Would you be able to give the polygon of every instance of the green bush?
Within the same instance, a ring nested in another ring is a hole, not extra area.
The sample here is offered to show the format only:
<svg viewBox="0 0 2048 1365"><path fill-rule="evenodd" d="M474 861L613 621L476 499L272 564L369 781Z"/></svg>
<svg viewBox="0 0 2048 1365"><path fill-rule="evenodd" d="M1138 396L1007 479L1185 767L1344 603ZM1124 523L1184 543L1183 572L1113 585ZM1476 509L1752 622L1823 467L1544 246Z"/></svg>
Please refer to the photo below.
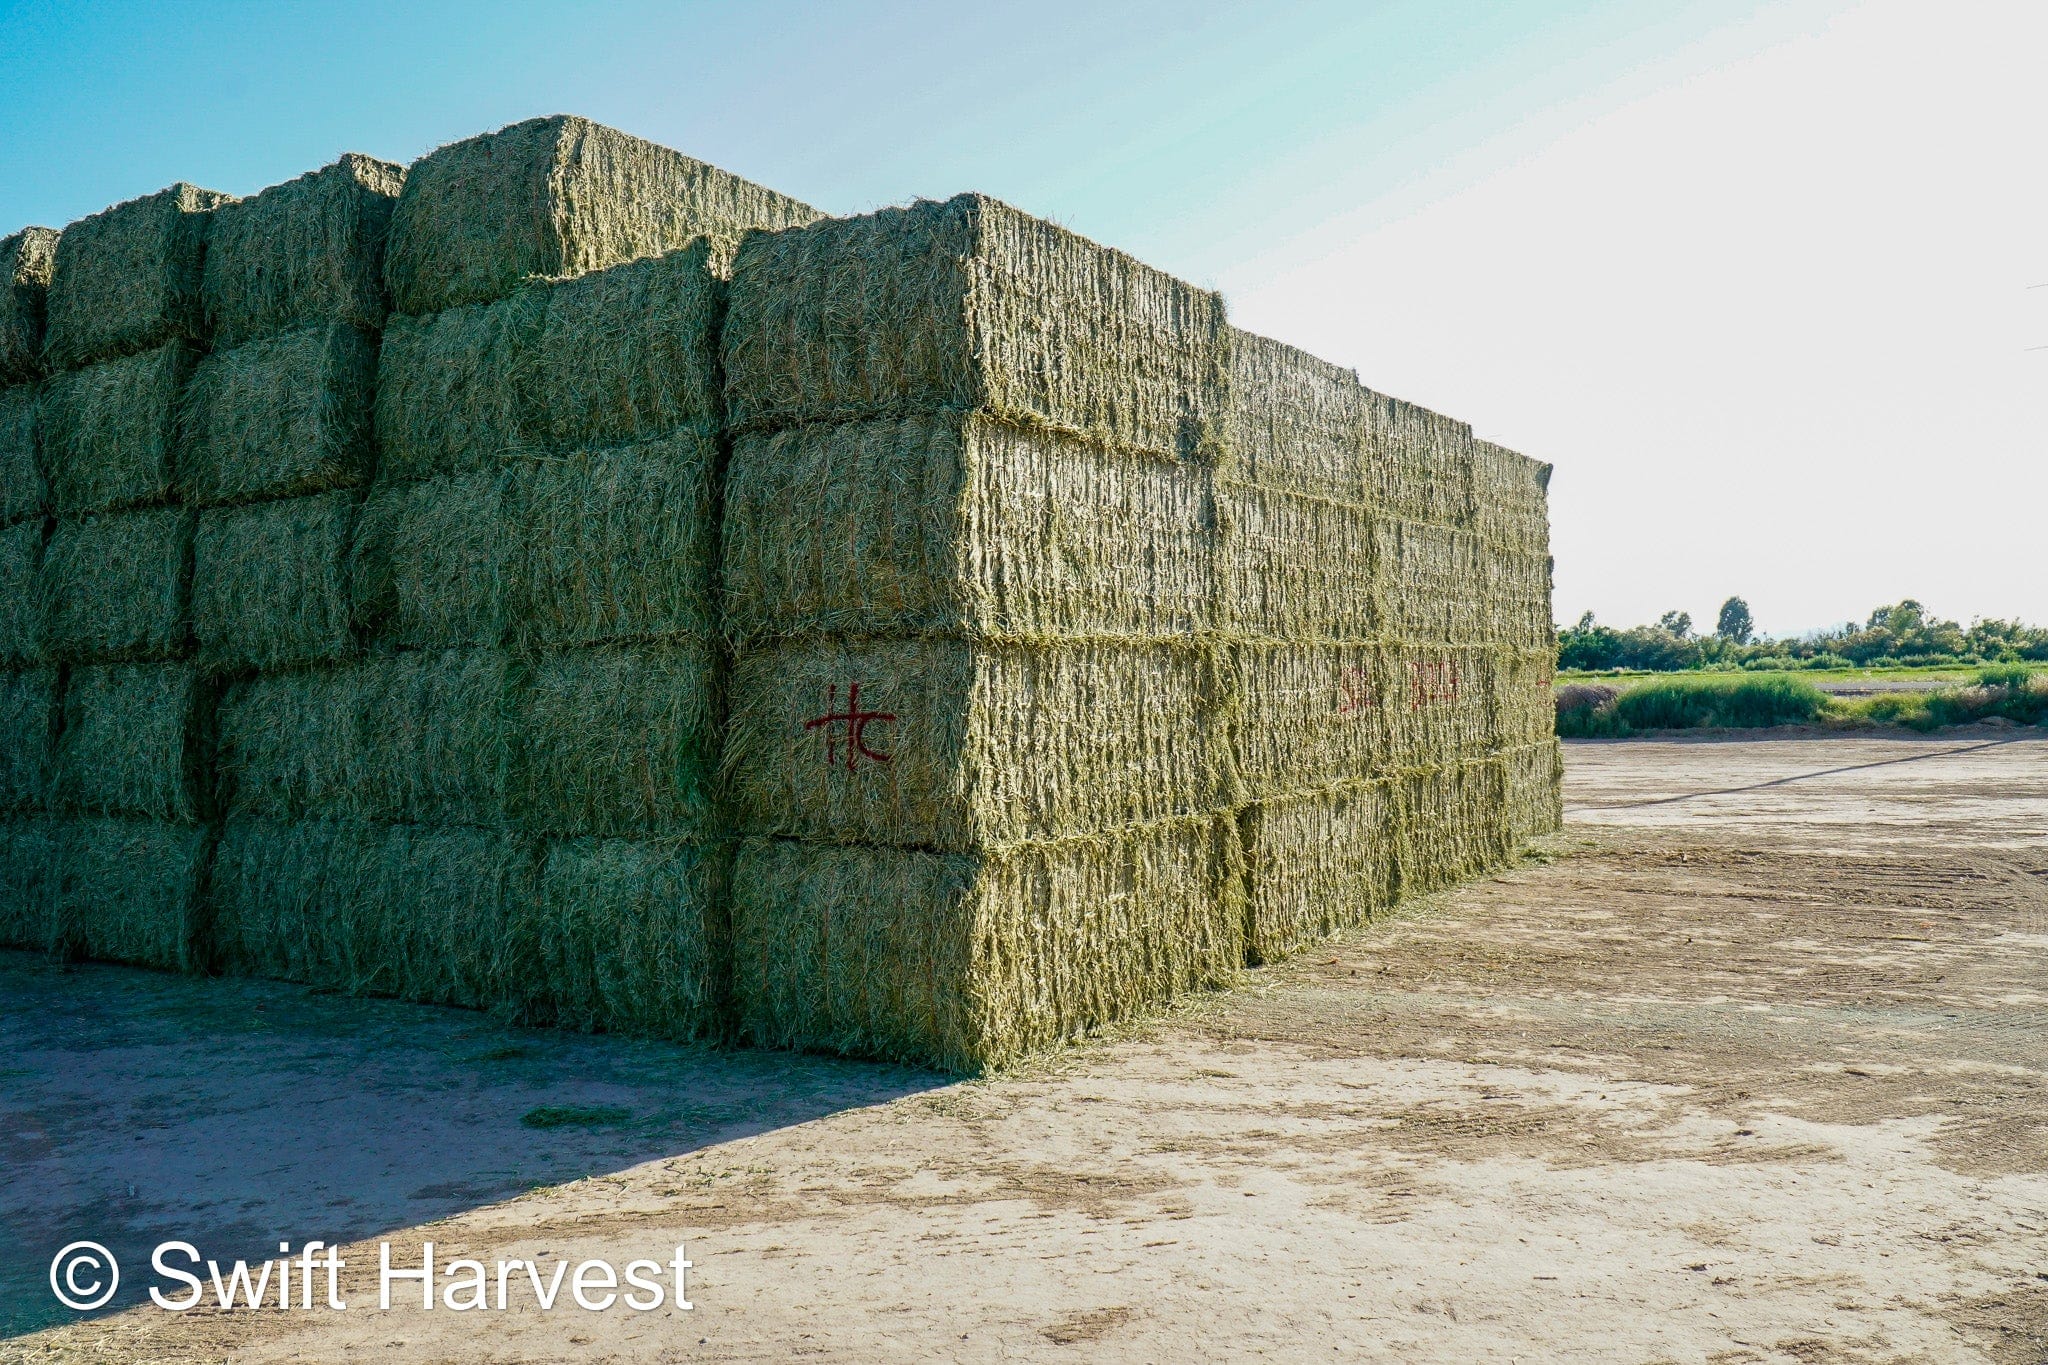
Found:
<svg viewBox="0 0 2048 1365"><path fill-rule="evenodd" d="M1683 729L1715 726L1745 728L1816 722L1826 711L1828 698L1810 684L1798 679L1764 676L1736 678L1716 677L1662 679L1631 688L1614 700L1614 716L1629 729Z"/></svg>

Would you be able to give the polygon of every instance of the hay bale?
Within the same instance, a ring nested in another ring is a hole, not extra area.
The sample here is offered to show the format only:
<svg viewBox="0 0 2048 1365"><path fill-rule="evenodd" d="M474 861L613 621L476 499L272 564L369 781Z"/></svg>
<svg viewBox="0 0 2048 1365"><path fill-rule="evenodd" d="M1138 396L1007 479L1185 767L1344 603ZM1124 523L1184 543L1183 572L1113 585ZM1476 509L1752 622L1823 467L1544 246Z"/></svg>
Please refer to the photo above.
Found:
<svg viewBox="0 0 2048 1365"><path fill-rule="evenodd" d="M523 829L555 835L711 834L717 761L721 652L707 641L689 643L567 650L520 664L513 674L506 712L512 739L509 817Z"/></svg>
<svg viewBox="0 0 2048 1365"><path fill-rule="evenodd" d="M1365 456L1370 396L1352 372L1269 338L1232 328L1230 335L1230 401L1224 435L1230 477L1257 487L1296 492L1348 503L1363 503L1369 498Z"/></svg>
<svg viewBox="0 0 2048 1365"><path fill-rule="evenodd" d="M1547 489L1552 467L1490 442L1477 440L1473 442L1473 495L1468 527L1487 539L1525 555L1548 554L1549 545Z"/></svg>
<svg viewBox="0 0 2048 1365"><path fill-rule="evenodd" d="M1368 490L1374 503L1391 517L1446 526L1468 522L1472 504L1473 437L1469 426L1405 401L1368 392L1365 452Z"/></svg>
<svg viewBox="0 0 2048 1365"><path fill-rule="evenodd" d="M291 820L304 816L335 817L360 809L360 794L367 789L364 706L370 695L363 663L328 669L316 669L239 679L225 687L219 702L217 776L220 807L228 816Z"/></svg>
<svg viewBox="0 0 2048 1365"><path fill-rule="evenodd" d="M1555 649L1547 648L1504 648L1495 652L1497 668L1491 704L1490 748L1501 752L1533 745L1549 745L1555 738L1557 707L1553 694Z"/></svg>
<svg viewBox="0 0 2048 1365"><path fill-rule="evenodd" d="M392 211L406 175L402 167L350 152L331 165L268 188L247 199L222 205L215 213L208 235L201 289L203 312L217 347L235 347L255 337L335 321L373 330L382 325L386 309L381 271Z"/></svg>
<svg viewBox="0 0 2048 1365"><path fill-rule="evenodd" d="M56 944L66 955L170 970L203 971L209 966L206 902L202 892L211 858L213 835L209 827L117 818L93 818L62 821L59 843L60 884L54 918Z"/></svg>
<svg viewBox="0 0 2048 1365"><path fill-rule="evenodd" d="M55 920L59 882L60 822L42 815L0 819L0 947L40 950L50 950L57 937Z"/></svg>
<svg viewBox="0 0 2048 1365"><path fill-rule="evenodd" d="M0 813L42 810L48 799L52 760L59 726L61 694L58 671L51 668L0 671Z"/></svg>
<svg viewBox="0 0 2048 1365"><path fill-rule="evenodd" d="M1228 801L1227 742L1212 700L1220 684L1207 651L1191 644L1103 639L1043 645L972 643L958 640L849 638L792 642L740 657L733 668L725 764L740 829L749 833L966 851L989 844L1087 834L1211 809Z"/></svg>
<svg viewBox="0 0 2048 1365"><path fill-rule="evenodd" d="M557 115L528 121L440 148L412 165L394 216L385 272L393 305L401 313L422 314L503 297L528 276L560 277L580 274L680 248L702 235L730 241L750 228L778 229L816 219L815 209L675 152L578 117Z"/></svg>
<svg viewBox="0 0 2048 1365"><path fill-rule="evenodd" d="M364 818L425 825L496 825L504 821L514 719L508 713L508 663L503 653L487 650L446 650L373 657L351 674L362 693L353 708L361 726L359 780L349 793L353 813Z"/></svg>
<svg viewBox="0 0 2048 1365"><path fill-rule="evenodd" d="M728 843L699 844L677 839L575 839L549 843L545 852L532 928L538 971L536 994L544 997L554 1024L567 1028L689 1039L723 1036L729 1028L731 949L728 891L732 849Z"/></svg>
<svg viewBox="0 0 2048 1365"><path fill-rule="evenodd" d="M501 832L477 829L370 825L344 821L279 823L238 821L225 826L213 875L213 938L223 971L282 979L350 993L495 1010L508 1019L524 1019L539 981L523 920L530 919L537 855L527 842Z"/></svg>
<svg viewBox="0 0 2048 1365"><path fill-rule="evenodd" d="M724 343L729 418L736 431L969 410L1082 434L1105 445L1187 455L1216 453L1227 403L1228 341L1222 299L984 196L973 194L747 238L736 255Z"/></svg>
<svg viewBox="0 0 2048 1365"><path fill-rule="evenodd" d="M173 664L80 666L70 671L63 693L63 728L57 744L53 794L55 806L64 813L131 816L184 824L204 818L210 810L212 771L212 690L195 665Z"/></svg>
<svg viewBox="0 0 2048 1365"><path fill-rule="evenodd" d="M1024 845L977 856L752 838L741 843L733 878L734 971L742 1034L760 1045L826 1050L970 1072L985 1071L1197 989L1233 982L1243 951L1242 869L1233 820L1204 816L1092 837Z"/></svg>
<svg viewBox="0 0 2048 1365"><path fill-rule="evenodd" d="M1416 641L1455 642L1478 641L1529 648L1551 644L1552 630L1548 558L1506 550L1471 532L1428 523L1383 519L1376 522L1377 552L1388 582L1385 619L1388 633Z"/></svg>
<svg viewBox="0 0 2048 1365"><path fill-rule="evenodd" d="M74 515L167 502L172 494L179 439L178 411L181 392L194 367L196 354L185 342L175 341L156 349L56 374L42 387L41 434L54 505L61 514Z"/></svg>
<svg viewBox="0 0 2048 1365"><path fill-rule="evenodd" d="M204 240L212 211L232 197L180 182L155 194L116 205L68 226L57 245L47 299L46 355L53 367L70 368L151 349L176 339L202 340L204 335L200 296Z"/></svg>
<svg viewBox="0 0 2048 1365"><path fill-rule="evenodd" d="M202 660L214 669L272 669L341 659L354 649L348 577L357 496L350 490L201 512L195 533L192 607L193 627Z"/></svg>
<svg viewBox="0 0 2048 1365"><path fill-rule="evenodd" d="M1503 768L1503 800L1502 819L1509 839L1517 844L1538 836L1555 832L1563 826L1562 795L1563 761L1561 745L1553 738L1505 750L1498 756Z"/></svg>
<svg viewBox="0 0 2048 1365"><path fill-rule="evenodd" d="M1264 640L1233 642L1222 649L1226 682L1221 709L1227 720L1233 774L1243 799L1258 800L1368 777L1386 767L1390 728L1398 701L1388 647L1374 643Z"/></svg>
<svg viewBox="0 0 2048 1365"><path fill-rule="evenodd" d="M710 434L692 428L663 439L633 445L516 462L503 475L504 508L511 532L507 614L514 643L525 648L714 636L719 628L713 581L718 553L718 444Z"/></svg>
<svg viewBox="0 0 2048 1365"><path fill-rule="evenodd" d="M1219 623L1233 633L1299 639L1365 640L1380 637L1385 627L1390 566L1381 559L1382 517L1364 506L1238 483L1221 483L1214 492L1219 526L1217 583Z"/></svg>
<svg viewBox="0 0 2048 1365"><path fill-rule="evenodd" d="M0 526L43 515L49 507L49 494L40 447L39 424L39 386L32 384L21 384L0 390Z"/></svg>
<svg viewBox="0 0 2048 1365"><path fill-rule="evenodd" d="M44 541L46 529L39 519L0 528L0 665L21 667L44 663L42 614Z"/></svg>
<svg viewBox="0 0 2048 1365"><path fill-rule="evenodd" d="M1359 781L1261 802L1245 809L1239 817L1246 869L1246 951L1252 965L1274 962L1305 945L1364 923L1393 902L1395 869L1394 842L1388 837L1395 813L1388 782Z"/></svg>
<svg viewBox="0 0 2048 1365"><path fill-rule="evenodd" d="M380 480L405 481L461 472L494 471L506 455L519 448L517 373L523 357L531 354L546 318L546 292L540 288L521 289L499 303L461 306L426 317L392 317L383 335L375 404Z"/></svg>
<svg viewBox="0 0 2048 1365"><path fill-rule="evenodd" d="M110 513L76 522L59 522L43 557L43 637L52 658L83 661L136 661L182 657L190 648L189 585L194 516L176 507Z"/></svg>
<svg viewBox="0 0 2048 1365"><path fill-rule="evenodd" d="M1402 895L1430 890L1471 877L1506 860L1514 844L1505 818L1506 768L1498 757L1470 759L1403 771L1392 778L1396 833L1394 854L1398 889Z"/></svg>
<svg viewBox="0 0 2048 1365"><path fill-rule="evenodd" d="M60 234L47 228L29 227L0 239L0 386L30 382L42 374L46 298Z"/></svg>
<svg viewBox="0 0 2048 1365"><path fill-rule="evenodd" d="M956 631L978 636L1033 637L1050 634L1178 635L1211 625L1215 612L1213 531L1207 471L1185 461L1113 453L1050 430L1021 428L971 415L939 414L800 427L736 439L726 485L723 554L727 631L741 642L792 634Z"/></svg>
<svg viewBox="0 0 2048 1365"><path fill-rule="evenodd" d="M179 492L202 506L307 494L360 485L370 478L377 345L375 337L345 323L299 329L212 354L198 364L183 395L183 447L180 453Z"/></svg>
<svg viewBox="0 0 2048 1365"><path fill-rule="evenodd" d="M448 648L502 644L507 635L506 586L514 545L505 506L505 481L498 471L447 476L417 483L375 485L359 512L350 564L350 591L357 619L365 633L386 645L408 648Z"/></svg>

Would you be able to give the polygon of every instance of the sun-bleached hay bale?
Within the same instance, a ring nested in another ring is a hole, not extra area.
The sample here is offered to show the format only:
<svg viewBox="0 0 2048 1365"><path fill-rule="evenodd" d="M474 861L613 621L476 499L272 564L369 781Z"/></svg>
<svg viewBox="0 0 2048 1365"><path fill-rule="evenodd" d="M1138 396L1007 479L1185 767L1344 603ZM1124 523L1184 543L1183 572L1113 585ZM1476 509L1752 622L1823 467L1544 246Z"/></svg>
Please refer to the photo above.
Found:
<svg viewBox="0 0 2048 1365"><path fill-rule="evenodd" d="M220 808L228 815L291 821L305 816L338 817L358 811L366 789L367 666L359 663L335 668L313 669L237 679L223 689L217 707L218 747L216 769Z"/></svg>
<svg viewBox="0 0 2048 1365"><path fill-rule="evenodd" d="M529 842L501 831L319 821L284 823L230 820L223 831L212 877L213 941L223 971L281 979L356 994L492 1010L510 1021L529 1018L538 981L527 920L534 892L538 855Z"/></svg>
<svg viewBox="0 0 2048 1365"><path fill-rule="evenodd" d="M1239 818L1246 870L1245 942L1249 964L1271 963L1305 945L1364 923L1394 901L1395 849L1388 835L1396 816L1388 781L1350 782L1260 802L1245 808Z"/></svg>
<svg viewBox="0 0 2048 1365"><path fill-rule="evenodd" d="M734 979L742 1036L757 1044L875 1057L966 1072L986 1071L1193 991L1234 981L1242 957L1241 857L1230 818L1199 817L1090 837L1023 845L979 855L757 839L741 842L733 877Z"/></svg>
<svg viewBox="0 0 2048 1365"><path fill-rule="evenodd" d="M1555 647L1505 648L1497 651L1494 694L1490 704L1491 715L1490 748L1501 751L1551 743L1555 738L1556 707L1553 696Z"/></svg>
<svg viewBox="0 0 2048 1365"><path fill-rule="evenodd" d="M1034 637L1055 634L1182 635L1214 624L1214 559L1207 471L1172 458L1114 453L1050 430L1021 428L972 415L938 414L793 428L741 436L735 442L725 492L723 555L727 632L740 641L815 632L956 632L977 636Z"/></svg>
<svg viewBox="0 0 2048 1365"><path fill-rule="evenodd" d="M206 899L203 893L214 837L210 827L121 818L82 818L61 821L59 839L59 890L54 915L54 946L68 956L179 971L203 971L209 966Z"/></svg>
<svg viewBox="0 0 2048 1365"><path fill-rule="evenodd" d="M47 802L55 742L59 728L61 695L58 670L52 668L0 670L0 813L41 810Z"/></svg>
<svg viewBox="0 0 2048 1365"><path fill-rule="evenodd" d="M42 386L41 436L54 507L67 516L166 502L173 492L179 440L178 412L181 391L195 364L196 354L186 342L175 341L156 349L56 374Z"/></svg>
<svg viewBox="0 0 2048 1365"><path fill-rule="evenodd" d="M52 658L78 661L135 661L181 657L190 647L190 565L195 516L184 509L174 507L110 513L56 526L42 560L43 640Z"/></svg>
<svg viewBox="0 0 2048 1365"><path fill-rule="evenodd" d="M46 299L60 233L46 228L29 227L0 239L0 386L30 382L42 373Z"/></svg>
<svg viewBox="0 0 2048 1365"><path fill-rule="evenodd" d="M391 215L405 176L403 167L351 152L330 165L216 209L208 232L201 286L203 313L216 348L234 347L253 338L317 324L343 323L369 329L381 327L386 310L382 272Z"/></svg>
<svg viewBox="0 0 2048 1365"><path fill-rule="evenodd" d="M546 848L532 923L539 995L544 999L554 1024L572 1029L690 1039L724 1036L729 1031L731 960L729 885L732 845L664 839L575 839L550 842Z"/></svg>
<svg viewBox="0 0 2048 1365"><path fill-rule="evenodd" d="M27 521L0 528L0 666L25 667L44 662L42 569L44 554L44 527L40 521Z"/></svg>
<svg viewBox="0 0 2048 1365"><path fill-rule="evenodd" d="M346 323L301 328L214 353L198 363L183 394L183 442L179 459L179 493L199 505L229 504L258 498L304 495L366 483L372 468L372 423L377 357L376 337Z"/></svg>
<svg viewBox="0 0 2048 1365"><path fill-rule="evenodd" d="M746 238L736 256L723 344L730 423L736 431L966 410L1081 434L1108 446L1195 455L1218 450L1227 402L1228 342L1221 298L985 196L972 194Z"/></svg>
<svg viewBox="0 0 2048 1365"><path fill-rule="evenodd" d="M1213 809L1226 794L1225 739L1209 701L1217 684L1207 650L1169 642L1096 640L1049 647L976 643L950 639L846 638L791 642L739 657L732 674L724 766L739 826L746 833L966 851L988 844L1086 834Z"/></svg>
<svg viewBox="0 0 2048 1365"><path fill-rule="evenodd" d="M505 480L499 470L446 476L417 483L375 485L359 511L350 565L351 596L356 617L366 634L391 647L446 648L503 644L508 630L505 593L514 545L505 508Z"/></svg>
<svg viewBox="0 0 2048 1365"><path fill-rule="evenodd" d="M1232 633L1255 636L1361 640L1378 638L1385 632L1388 566L1381 561L1381 518L1366 507L1272 489L1226 483L1216 488L1218 624Z"/></svg>
<svg viewBox="0 0 2048 1365"><path fill-rule="evenodd" d="M1408 402L1375 393L1368 393L1365 459L1369 499L1391 518L1446 526L1463 524L1471 517L1473 442L1470 426Z"/></svg>
<svg viewBox="0 0 2048 1365"><path fill-rule="evenodd" d="M0 526L44 515L49 507L49 491L40 446L39 415L39 385L21 384L0 390Z"/></svg>
<svg viewBox="0 0 2048 1365"><path fill-rule="evenodd" d="M156 664L79 666L70 670L63 691L63 726L56 750L52 804L68 814L121 815L188 824L205 817L211 808L212 688L194 664Z"/></svg>
<svg viewBox="0 0 2048 1365"><path fill-rule="evenodd" d="M355 648L349 590L349 558L357 505L354 492L342 491L200 512L194 537L192 619L201 659L213 669L271 669L340 660Z"/></svg>
<svg viewBox="0 0 2048 1365"><path fill-rule="evenodd" d="M527 278L577 275L681 248L700 236L730 242L749 229L781 229L819 217L810 207L679 153L581 118L561 115L535 119L439 148L411 166L392 223L385 273L395 311L420 315L502 297Z"/></svg>
<svg viewBox="0 0 2048 1365"><path fill-rule="evenodd" d="M1347 503L1363 503L1369 499L1365 454L1370 396L1354 373L1272 339L1233 328L1229 333L1230 397L1224 434L1227 471L1233 480L1258 487L1296 492Z"/></svg>
<svg viewBox="0 0 2048 1365"><path fill-rule="evenodd" d="M180 182L158 193L119 204L69 225L57 244L47 299L46 354L53 367L70 368L151 349L175 339L203 340L201 289L204 241L212 210L230 201L229 196Z"/></svg>
<svg viewBox="0 0 2048 1365"><path fill-rule="evenodd" d="M48 951L56 939L55 919L59 881L59 831L62 822L46 816L32 815L0 819L0 947Z"/></svg>

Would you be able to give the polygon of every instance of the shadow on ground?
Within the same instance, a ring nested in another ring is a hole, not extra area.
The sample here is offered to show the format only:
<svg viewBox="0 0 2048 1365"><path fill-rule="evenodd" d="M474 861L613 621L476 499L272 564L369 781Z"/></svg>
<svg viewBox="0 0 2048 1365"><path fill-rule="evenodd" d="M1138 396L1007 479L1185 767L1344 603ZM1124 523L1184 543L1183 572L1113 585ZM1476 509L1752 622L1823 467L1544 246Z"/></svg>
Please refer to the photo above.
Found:
<svg viewBox="0 0 2048 1365"><path fill-rule="evenodd" d="M33 954L0 951L0 1339L78 1317L55 1301L48 1279L51 1256L74 1239L104 1243L124 1269L110 1312L146 1301L151 1250L164 1240L186 1240L223 1265L277 1255L279 1241L343 1243L417 1225L540 1187L627 1168L946 1084L935 1073L776 1053L732 1051L501 1027L474 1012L320 995L282 983L187 978L107 966L58 967Z"/></svg>

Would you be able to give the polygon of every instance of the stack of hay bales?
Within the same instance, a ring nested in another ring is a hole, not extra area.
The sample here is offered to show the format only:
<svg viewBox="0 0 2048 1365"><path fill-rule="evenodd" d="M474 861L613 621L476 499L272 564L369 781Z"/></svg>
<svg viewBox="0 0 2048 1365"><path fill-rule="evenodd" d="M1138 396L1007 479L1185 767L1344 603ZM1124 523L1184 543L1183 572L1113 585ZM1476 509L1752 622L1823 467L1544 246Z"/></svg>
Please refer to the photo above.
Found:
<svg viewBox="0 0 2048 1365"><path fill-rule="evenodd" d="M223 195L181 184L73 223L58 242L47 302L46 355L52 367L38 406L54 522L41 567L41 624L47 656L64 668L62 715L52 772L52 804L60 813L58 894L44 942L80 956L187 969L204 961L203 886L211 850L210 693L194 655L191 570L195 515L178 482L179 415L185 386L205 347L200 290L206 232Z"/></svg>
<svg viewBox="0 0 2048 1365"><path fill-rule="evenodd" d="M61 705L60 670L49 663L41 642L37 579L49 525L48 489L40 450L38 414L46 294L59 235L48 229L30 228L0 240L0 946L39 946L47 940L55 893L56 843L48 809L49 785Z"/></svg>
<svg viewBox="0 0 2048 1365"><path fill-rule="evenodd" d="M824 1048L977 1070L1234 973L1242 961L1237 837L1211 634L1216 628L1211 470L1228 395L1221 300L992 200L973 195L747 239L737 255L724 350L734 445L725 505L725 618L736 648L726 763L742 844L734 879L735 986L745 1035L764 1044Z"/></svg>
<svg viewBox="0 0 2048 1365"><path fill-rule="evenodd" d="M524 1019L686 1036L715 1030L723 1004L726 841L713 802L721 671L712 590L722 426L716 347L726 261L741 232L807 221L814 211L678 154L575 118L535 120L439 150L411 167L394 213L384 273L393 309L379 356L375 409L378 467L355 526L350 561L351 609L368 646L360 661L246 687L223 722L223 760L238 821L220 855L217 932L226 961L241 970L496 1011Z"/></svg>

